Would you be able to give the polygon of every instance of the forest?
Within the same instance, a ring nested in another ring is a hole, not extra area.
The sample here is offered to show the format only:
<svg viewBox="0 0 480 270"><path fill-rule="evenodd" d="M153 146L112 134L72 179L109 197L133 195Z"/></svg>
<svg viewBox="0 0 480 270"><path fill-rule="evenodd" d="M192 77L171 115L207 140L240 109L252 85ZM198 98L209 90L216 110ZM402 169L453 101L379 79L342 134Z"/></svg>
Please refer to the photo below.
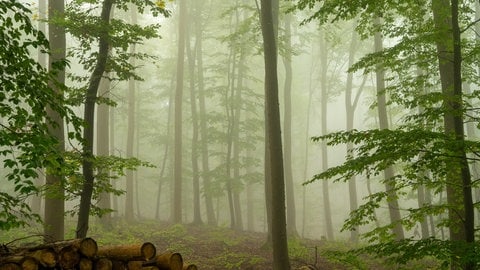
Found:
<svg viewBox="0 0 480 270"><path fill-rule="evenodd" d="M4 251L19 242L48 243L93 237L103 244L128 244L138 241L158 241L158 247L182 253L201 269L480 269L480 132L480 1L464 0L31 0L0 0L0 270Z"/></svg>

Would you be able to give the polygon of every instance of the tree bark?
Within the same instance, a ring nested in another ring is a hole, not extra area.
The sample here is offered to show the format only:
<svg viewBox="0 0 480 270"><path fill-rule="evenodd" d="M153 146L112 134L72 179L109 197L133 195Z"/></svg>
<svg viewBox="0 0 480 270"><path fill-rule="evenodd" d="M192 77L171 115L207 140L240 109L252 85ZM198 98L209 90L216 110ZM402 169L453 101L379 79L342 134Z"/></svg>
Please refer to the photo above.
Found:
<svg viewBox="0 0 480 270"><path fill-rule="evenodd" d="M64 200L63 177L61 174L48 173L49 170L47 168L46 183L48 193L45 199L44 232L44 241L47 242L62 240L64 239ZM49 25L49 39L51 52L49 60L49 68L51 71L53 63L66 58L66 45L65 28L50 22ZM57 151L61 152L65 152L64 139L64 125L63 118L56 112L47 107L47 114L55 124L49 127L50 133L58 140ZM48 14L49 20L56 18L64 18L64 0L48 0L49 9ZM55 79L57 83L64 85L65 81L65 70L57 71ZM54 82L50 82L51 87L59 93L62 91ZM59 171L56 168L49 171Z"/></svg>
<svg viewBox="0 0 480 270"><path fill-rule="evenodd" d="M346 123L346 130L349 131L353 130L354 126L354 121L355 111L357 107L359 96L363 88L359 89L354 99L352 101L353 91L353 72L348 72L345 92ZM358 203L357 190L356 177L354 176L348 180L349 199L350 213L358 208ZM357 49L358 38L357 33L355 29L357 25L357 21L355 21L352 32L352 36L349 50L349 54L348 67L350 67L354 64L355 60L355 53ZM357 226L350 232L350 241L357 243L359 238L359 227ZM353 143L347 143L347 153L353 149Z"/></svg>
<svg viewBox="0 0 480 270"><path fill-rule="evenodd" d="M128 81L127 102L128 106L127 127L126 156L128 158L133 158L136 125L135 121L136 109L136 81L132 76ZM125 210L125 218L127 222L134 222L134 173L131 169L126 171ZM131 4L131 23L136 25L137 21L137 13L135 5ZM136 51L136 45L131 43L130 48L130 53L133 55ZM129 61L129 65L135 66L135 60L132 56Z"/></svg>
<svg viewBox="0 0 480 270"><path fill-rule="evenodd" d="M286 225L285 200L285 187L283 165L283 159L279 108L278 99L277 57L277 50L274 19L274 10L271 0L261 0L261 13L260 17L263 40L265 68L265 98L266 122L266 129L268 133L269 159L265 161L271 165L270 173L272 193L271 210L272 246L273 244L273 266L274 270L290 269L290 264L288 255Z"/></svg>
<svg viewBox="0 0 480 270"><path fill-rule="evenodd" d="M323 30L320 39L320 47L321 69L321 131L322 135L327 134L328 91L327 80L328 82L328 52L326 38L324 31ZM328 181L322 181L322 189L324 209L324 216L326 228L326 238L331 241L333 241L334 237L332 217L329 193L329 188ZM322 170L325 171L328 169L328 157L327 146L326 141L323 140L321 144L321 162Z"/></svg>
<svg viewBox="0 0 480 270"><path fill-rule="evenodd" d="M285 71L284 94L284 125L283 129L284 133L284 166L285 172L286 194L287 216L287 234L296 237L298 234L296 226L296 213L292 165L292 102L291 98L292 88L292 79L293 75L292 70L292 57L291 24L292 15L290 13L285 15L284 22L285 34L284 38L285 46L285 53L283 60Z"/></svg>
<svg viewBox="0 0 480 270"><path fill-rule="evenodd" d="M110 12L113 6L114 0L104 0L101 13L101 22L103 25L99 38L99 49L96 61L96 65L90 78L87 90L85 103L84 114L85 127L83 133L83 139L85 140L83 148L83 161L82 161L84 181L80 201L80 206L76 231L76 238L84 238L88 231L90 209L94 183L93 166L93 149L94 127L95 105L99 85L103 74L105 70L109 49L108 32L110 16Z"/></svg>
<svg viewBox="0 0 480 270"><path fill-rule="evenodd" d="M184 71L185 47L186 17L186 0L179 0L179 16L177 65L177 74L175 98L175 134L174 167L174 182L173 205L171 218L174 223L182 223L182 185L183 181L182 176L182 112L183 87Z"/></svg>
<svg viewBox="0 0 480 270"><path fill-rule="evenodd" d="M202 161L202 176L204 193L205 205L207 217L207 224L214 226L217 224L213 207L213 202L210 190L209 161L208 141L207 134L207 121L205 101L203 58L203 52L202 45L203 35L202 18L201 16L203 8L203 1L195 1L196 6L195 19L195 33L197 44L196 49L197 59L198 92L199 104L200 128L201 142L200 142Z"/></svg>
<svg viewBox="0 0 480 270"><path fill-rule="evenodd" d="M198 147L199 141L198 137L199 131L196 90L195 85L196 82L195 69L196 49L192 50L190 42L193 38L190 30L194 25L194 21L190 19L187 28L187 36L186 40L188 40L186 47L188 63L189 78L190 98L192 122L192 143L191 150L192 172L193 196L193 211L194 215L193 220L193 224L202 224L200 204L200 175L198 161ZM197 40L194 46L197 47ZM188 18L192 18L191 14Z"/></svg>
<svg viewBox="0 0 480 270"><path fill-rule="evenodd" d="M454 244L452 250L452 262L451 269L475 269L475 264L472 260L473 252L473 244L475 239L474 222L474 212L471 183L471 177L464 146L465 138L463 120L462 86L461 63L462 59L460 33L458 18L458 0L433 0L432 8L437 36L436 40L441 86L443 95L444 123L444 133L455 141L455 146L450 149L457 158L452 160L446 177L447 185L447 202L450 208L448 212L450 241ZM466 258L466 263L459 262L459 258Z"/></svg>

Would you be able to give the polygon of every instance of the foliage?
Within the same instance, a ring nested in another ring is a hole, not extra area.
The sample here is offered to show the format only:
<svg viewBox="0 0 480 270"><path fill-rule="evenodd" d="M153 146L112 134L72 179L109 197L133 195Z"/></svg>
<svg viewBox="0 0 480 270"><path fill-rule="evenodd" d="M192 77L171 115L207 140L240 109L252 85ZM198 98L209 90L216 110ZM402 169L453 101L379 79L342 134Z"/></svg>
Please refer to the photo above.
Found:
<svg viewBox="0 0 480 270"><path fill-rule="evenodd" d="M371 38L375 33L380 32L388 45L383 51L367 54L350 68L350 72L363 70L365 74L376 71L380 65L385 69L387 86L385 92L389 99L389 104L397 105L405 111L396 128L391 130L374 130L339 132L313 138L314 141L326 140L329 145L353 143L354 147L348 154L344 163L317 174L309 183L318 180L348 181L352 176L362 175L369 179L380 178L381 182L393 185L399 199L408 200L408 195L422 187L438 197L444 193L447 185L447 173L454 168L462 166L461 157L457 156L458 149L465 151L469 157L468 161L470 165L478 162L479 142L444 134L443 117L446 113L445 99L440 90L436 42L441 36L435 30L433 19L430 13L431 1L403 1L389 0L375 1L365 0L353 2L345 0L322 1L310 0L298 0L294 9L312 9L314 14L305 19L304 23L316 20L323 24L353 19L359 20L357 30L363 38ZM343 230L351 230L361 226L372 229L363 235L369 246L357 250L391 259L394 263L406 264L424 257L433 257L440 261L443 268L451 263L451 250L463 248L462 258L454 258L453 263L468 261L478 264L473 258L475 248L464 242L458 243L431 238L419 240L409 239L395 241L390 231L395 224L390 223L376 228L371 226L376 220L375 210L385 206L389 199L389 192L376 192L364 198L364 204L350 214L343 226ZM478 59L478 41L467 33L475 23L473 1L465 1L461 7L461 27L464 34L462 42L462 52L465 56L462 67L463 84L470 87L478 87L478 63L471 59ZM410 229L427 216L436 216L436 227L449 227L451 223L446 213L459 207L439 200L438 204L431 202L424 205L402 209L402 224L406 229ZM474 91L464 96L465 111L459 112L466 122L478 123L478 109L472 104L478 104L479 95ZM383 170L389 167L394 167L397 174L390 179L383 179ZM382 24L373 22L375 17L381 17ZM478 187L478 181L474 180L472 188Z"/></svg>
<svg viewBox="0 0 480 270"><path fill-rule="evenodd" d="M72 112L64 106L61 96L57 95L47 83L55 81L52 75L56 69L65 66L65 62L54 63L54 68L50 73L31 57L30 51L38 48L46 52L48 48L48 42L43 34L36 30L29 18L30 10L22 3L12 0L0 1L0 56L0 116L1 120L0 129L0 154L3 158L3 165L7 180L13 183L14 187L13 193L6 190L0 191L0 231L26 225L27 220L39 220L38 216L32 213L24 200L29 196L39 191L32 181L37 177L39 168L48 167L54 169L61 166L63 158L56 150L55 146L58 142L48 134L48 125L51 121L47 116L45 109L47 106L58 112L68 121L74 121ZM74 126L78 128L78 122L74 122Z"/></svg>
<svg viewBox="0 0 480 270"><path fill-rule="evenodd" d="M104 209L93 203L98 201L99 197L102 193L110 193L116 196L123 195L125 191L114 188L113 180L114 181L125 175L127 170L136 170L140 167L155 167L148 162L142 161L137 158L125 158L114 156L97 156L99 155L93 157L93 161L94 171L96 172L93 192L92 196L91 215L100 217L105 214L112 212L112 209ZM62 175L66 175L65 183L63 183L63 188L66 192L65 201L74 201L81 195L83 184L83 176L80 172L81 163L83 156L78 152L72 151L64 152L65 158ZM68 213L73 216L78 212L78 204L66 213ZM49 192L55 193L55 190L50 190Z"/></svg>

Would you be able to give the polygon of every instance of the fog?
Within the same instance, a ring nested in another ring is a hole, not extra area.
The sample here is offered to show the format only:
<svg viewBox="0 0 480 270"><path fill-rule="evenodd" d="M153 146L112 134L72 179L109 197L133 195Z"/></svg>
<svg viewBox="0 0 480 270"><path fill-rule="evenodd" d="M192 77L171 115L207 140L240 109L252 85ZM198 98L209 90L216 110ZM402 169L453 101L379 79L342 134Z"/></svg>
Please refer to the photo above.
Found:
<svg viewBox="0 0 480 270"><path fill-rule="evenodd" d="M255 1L237 1L203 0L201 4L188 6L186 45L182 106L182 150L181 154L182 186L182 223L191 223L194 218L194 194L192 150L197 152L193 158L197 163L200 191L200 210L202 223L207 223L206 196L212 199L217 226L232 227L229 207L228 186L239 196L243 230L263 232L267 230L264 188L264 75L261 36ZM335 26L320 26L315 22L300 25L309 14L298 12L292 14L291 50L285 43L285 14L279 14L279 102L283 126L286 117L291 118L291 161L297 233L304 238L320 239L326 237L325 209L321 179L306 186L302 184L322 171L322 143L312 141L311 137L322 135L322 90L327 91L327 132L346 130L345 88L347 84L349 48L353 29L352 22L339 23ZM172 217L174 185L174 153L176 137L174 131L174 99L177 75L178 21L178 9L176 1L167 1L166 9L172 11L169 18L155 17L148 13L138 15L139 25L161 24L156 30L161 37L143 41L135 47L136 52L151 56L134 62L135 72L141 79L134 81L134 96L129 96L129 81L112 80L107 93L115 105L109 108L109 154L128 158L127 144L133 144L133 156L152 165L140 167L133 174L133 188L126 191L133 196L133 216L135 220L154 219L169 221ZM353 73L352 97L358 96L358 106L355 111L353 128L361 130L378 126L375 104L375 84L372 74L364 74L360 71ZM348 185L331 179L328 186L335 240L347 240L351 234L340 230L350 211ZM292 76L291 115L285 115L284 85L286 74L284 63L286 54L292 54ZM339 165L345 160L346 145L327 147L328 167ZM126 217L126 194L110 198L113 211L112 216L121 219ZM373 40L356 40L355 60L373 51ZM90 72L82 67L81 60L72 56L67 74L87 77ZM358 204L368 195L367 180L360 174L357 179ZM131 13L115 9L114 18L131 22ZM128 189L124 175L111 181L116 188L124 190ZM72 51L79 44L72 35L67 35L67 48ZM393 125L402 113L393 109L389 112ZM79 148L78 142L73 141L66 143L67 151ZM372 192L385 188L371 178ZM379 219L389 219L385 207L378 212ZM66 84L71 87L83 85L69 77ZM80 202L74 197L66 206L71 209ZM201 123L204 118L207 138L202 138ZM83 105L73 107L80 117L83 112ZM201 112L200 95L204 97L205 111ZM189 68L189 57L193 57L193 76ZM208 157L208 172L201 164ZM211 182L207 189L205 179L206 174ZM93 43L90 51L97 51L97 44ZM133 129L133 139L128 137L128 131ZM203 142L209 152L203 155ZM203 67L198 67L200 56L203 62ZM203 85L198 81L202 72ZM320 73L326 68L326 78ZM133 122L129 122L129 114L133 115ZM192 101L196 111L192 113ZM190 92L194 91L194 101Z"/></svg>

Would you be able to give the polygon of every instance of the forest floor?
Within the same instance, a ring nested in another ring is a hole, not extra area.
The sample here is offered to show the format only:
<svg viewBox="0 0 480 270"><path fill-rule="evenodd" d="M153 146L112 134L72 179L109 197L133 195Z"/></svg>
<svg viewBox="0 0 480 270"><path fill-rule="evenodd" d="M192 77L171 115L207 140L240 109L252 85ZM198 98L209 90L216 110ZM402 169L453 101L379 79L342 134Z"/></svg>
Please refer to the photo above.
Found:
<svg viewBox="0 0 480 270"><path fill-rule="evenodd" d="M241 231L237 231L226 228L201 225L175 225L153 221L145 221L133 223L118 222L107 229L102 226L91 224L88 236L96 240L99 246L110 245L120 245L137 244L145 242L151 242L156 246L158 254L168 251L181 253L185 263L195 264L201 270L226 270L230 269L249 270L267 270L272 269L272 250L265 247L267 237L265 233ZM437 263L433 261L414 262L409 265L398 266L388 265L383 260L365 256L357 260L345 255L345 251L353 247L351 243L301 239L289 239L288 245L290 261L292 270L324 270L365 269L371 270L402 269L437 269ZM33 227L10 231L0 236L0 244L9 242L15 239L21 239L32 240L31 236L36 236L36 242L41 243L41 227ZM66 239L74 238L74 229L68 229ZM74 228L73 224L67 224L67 228Z"/></svg>
<svg viewBox="0 0 480 270"><path fill-rule="evenodd" d="M211 227L203 225L173 225L153 223L141 224L116 227L113 235L100 231L91 235L98 242L106 244L115 244L118 238L152 242L157 248L157 254L166 251L177 252L181 254L185 263L193 263L201 270L224 270L228 269L261 270L267 270L272 269L272 250L265 247L266 239L266 234L258 232L236 231L227 228ZM320 269L324 270L361 269L355 267L342 265L338 262L333 262L334 258L327 259L322 253L327 249L346 249L348 244L330 243L325 241L303 240L289 240L289 252L292 269ZM379 264L370 262L368 269L392 269L383 267Z"/></svg>

